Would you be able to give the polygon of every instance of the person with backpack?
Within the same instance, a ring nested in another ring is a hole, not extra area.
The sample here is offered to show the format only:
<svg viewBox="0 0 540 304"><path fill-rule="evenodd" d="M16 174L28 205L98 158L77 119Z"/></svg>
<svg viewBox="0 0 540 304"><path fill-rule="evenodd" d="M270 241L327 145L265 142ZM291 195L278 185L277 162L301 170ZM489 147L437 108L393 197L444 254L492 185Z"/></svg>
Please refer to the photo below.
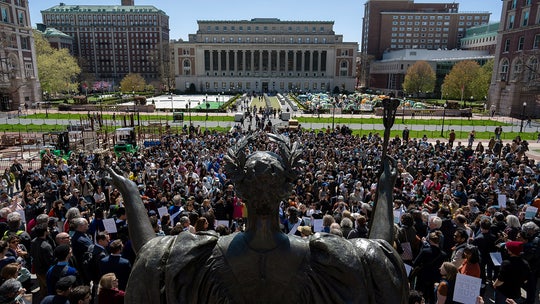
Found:
<svg viewBox="0 0 540 304"><path fill-rule="evenodd" d="M51 245L47 240L48 232L47 228L40 227L36 227L34 230L36 237L32 240L30 250L30 255L32 262L34 272L36 275L37 279L40 289L39 296L39 300L43 299L47 294L46 276L48 269L52 266L54 262L53 249Z"/></svg>
<svg viewBox="0 0 540 304"><path fill-rule="evenodd" d="M62 278L68 276L75 276L80 283L80 279L79 272L74 268L68 265L68 261L72 254L72 248L68 245L60 245L55 248L54 253L57 263L49 268L46 275L46 279L47 291L49 295L54 295L57 282Z"/></svg>
<svg viewBox="0 0 540 304"><path fill-rule="evenodd" d="M527 222L522 225L517 240L523 241L523 251L522 258L528 262L531 270L530 274L525 287L527 295L526 304L532 304L540 302L538 296L539 285L540 269L540 228L533 222Z"/></svg>

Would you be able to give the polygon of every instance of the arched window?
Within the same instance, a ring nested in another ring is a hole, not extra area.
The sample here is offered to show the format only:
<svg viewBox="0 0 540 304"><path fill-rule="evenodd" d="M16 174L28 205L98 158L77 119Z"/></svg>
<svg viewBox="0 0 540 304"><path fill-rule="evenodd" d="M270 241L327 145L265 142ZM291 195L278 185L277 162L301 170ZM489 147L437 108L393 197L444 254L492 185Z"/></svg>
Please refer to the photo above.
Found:
<svg viewBox="0 0 540 304"><path fill-rule="evenodd" d="M527 75L527 80L529 81L533 81L537 79L538 77L538 61L536 57L531 57L528 62L526 67Z"/></svg>
<svg viewBox="0 0 540 304"><path fill-rule="evenodd" d="M342 60L340 63L340 76L348 76L348 70L349 64L347 60Z"/></svg>
<svg viewBox="0 0 540 304"><path fill-rule="evenodd" d="M515 59L512 69L512 80L515 81L519 81L521 78L521 74L523 70L523 64L521 59L520 58L516 58L518 59Z"/></svg>
<svg viewBox="0 0 540 304"><path fill-rule="evenodd" d="M189 59L185 59L184 61L183 59L183 65L182 63L183 69L183 75L190 75L191 73L191 61Z"/></svg>
<svg viewBox="0 0 540 304"><path fill-rule="evenodd" d="M499 70L499 80L504 81L506 81L507 80L509 65L508 59L504 58L501 61L500 67Z"/></svg>

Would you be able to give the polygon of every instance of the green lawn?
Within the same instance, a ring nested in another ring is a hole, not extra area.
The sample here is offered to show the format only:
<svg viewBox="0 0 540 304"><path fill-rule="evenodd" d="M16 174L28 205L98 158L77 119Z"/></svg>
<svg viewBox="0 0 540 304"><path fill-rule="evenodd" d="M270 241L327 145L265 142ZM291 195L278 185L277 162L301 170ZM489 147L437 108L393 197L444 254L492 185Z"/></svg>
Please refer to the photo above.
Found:
<svg viewBox="0 0 540 304"><path fill-rule="evenodd" d="M28 125L12 124L0 124L0 132L39 132L62 131L66 130L65 125L36 125L32 124ZM501 136L502 140L510 140L515 138L516 136L521 135L522 139L532 141L537 139L537 132L503 132ZM410 130L410 138L421 138L425 135L429 138L441 138L440 134L440 130L429 131L425 130ZM369 128L365 129L359 129L353 130L353 134L361 136L371 133L378 133L382 136L382 130L376 130ZM493 132L477 131L476 132L476 138L479 140L487 140L494 136ZM462 141L468 138L468 132L455 129L456 138ZM219 131L228 131L228 127L225 126L221 127L213 127L207 129ZM391 137L401 136L402 131L395 129L391 131ZM105 129L107 132L111 132L118 127L110 126L106 126ZM204 122L199 120L195 120L193 116L191 121L196 121L204 130ZM184 117L184 124L189 123L189 117ZM310 125L304 123L301 127L309 129ZM448 138L448 131L444 131L443 138ZM325 129L315 129L315 131L325 131ZM181 128L180 126L175 126L172 128L176 129ZM331 123L327 126L331 127ZM198 118L204 118L203 116Z"/></svg>
<svg viewBox="0 0 540 304"><path fill-rule="evenodd" d="M366 124L370 125L375 124L382 124L382 118L378 117L364 117L360 118L352 117L329 117L318 117L314 115L313 117L296 117L300 123L317 123L332 124L333 120L335 124ZM473 119L469 120L466 118L445 118L445 125L450 125L454 126L458 125L469 126L509 126L512 124L485 119ZM414 125L441 125L441 121L439 117L433 118L422 118L408 119L406 118L403 120L397 116L395 120L395 125L399 124Z"/></svg>

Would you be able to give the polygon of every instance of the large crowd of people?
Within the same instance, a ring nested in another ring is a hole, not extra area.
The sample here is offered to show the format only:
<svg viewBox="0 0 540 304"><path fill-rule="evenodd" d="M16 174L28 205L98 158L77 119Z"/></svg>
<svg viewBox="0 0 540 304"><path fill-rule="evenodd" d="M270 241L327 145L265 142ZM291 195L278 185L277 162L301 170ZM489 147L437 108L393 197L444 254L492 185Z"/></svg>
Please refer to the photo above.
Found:
<svg viewBox="0 0 540 304"><path fill-rule="evenodd" d="M31 290L30 271L36 275L41 303L71 299L71 303L123 303L123 293L135 258L127 230L129 224L122 195L107 182L107 167L117 167L137 185L156 235L169 235L214 230L221 235L242 231L249 218L242 197L238 196L224 169L224 154L247 130L222 133L189 128L184 133L163 137L160 145L142 149L133 154L116 155L108 152L98 154L80 153L64 159L45 152L39 170L29 170L16 160L1 178L9 180L0 192L0 233L3 237L0 243L0 303L6 303ZM457 273L482 278L482 295L488 290L494 290L496 302L508 299L538 304L538 277L540 273L540 231L538 220L531 207L540 207L538 176L540 167L526 155L519 137L496 152L488 147L480 149L468 144L396 137L390 141L388 152L397 162L398 178L394 188L395 248L412 270L410 274L411 303L423 297L427 303L450 303ZM368 237L371 213L374 203L383 142L379 134L354 135L345 127L337 127L334 131L318 132L301 130L288 134L291 140L302 142L304 165L289 197L283 200L278 214L283 232L309 238L312 233L332 233L348 238ZM489 255L493 252L502 252L502 262L496 266ZM115 230L107 231L105 221L114 218ZM323 221L321 228L313 224L318 219ZM521 298L521 287L527 292L526 298Z"/></svg>

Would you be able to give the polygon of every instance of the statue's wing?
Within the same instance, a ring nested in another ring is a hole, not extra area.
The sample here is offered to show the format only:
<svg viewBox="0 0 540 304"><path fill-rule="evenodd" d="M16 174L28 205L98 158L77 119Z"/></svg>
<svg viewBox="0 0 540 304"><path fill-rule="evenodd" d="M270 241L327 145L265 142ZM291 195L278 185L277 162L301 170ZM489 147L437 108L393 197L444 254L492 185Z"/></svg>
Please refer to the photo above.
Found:
<svg viewBox="0 0 540 304"><path fill-rule="evenodd" d="M317 286L328 286L330 293L322 292L325 298L323 302L330 303L352 303L375 304L385 304L389 303L402 304L408 303L408 282L405 270L400 257L388 243L382 240L356 239L348 240L332 234L318 233L310 239L311 266L317 273Z"/></svg>
<svg viewBox="0 0 540 304"><path fill-rule="evenodd" d="M138 252L136 261L134 263L126 289L125 303L136 304L159 303L164 303L165 295L161 290L164 285L165 267L165 262L173 244L176 238L175 236L166 236L164 237L156 237L148 241Z"/></svg>

